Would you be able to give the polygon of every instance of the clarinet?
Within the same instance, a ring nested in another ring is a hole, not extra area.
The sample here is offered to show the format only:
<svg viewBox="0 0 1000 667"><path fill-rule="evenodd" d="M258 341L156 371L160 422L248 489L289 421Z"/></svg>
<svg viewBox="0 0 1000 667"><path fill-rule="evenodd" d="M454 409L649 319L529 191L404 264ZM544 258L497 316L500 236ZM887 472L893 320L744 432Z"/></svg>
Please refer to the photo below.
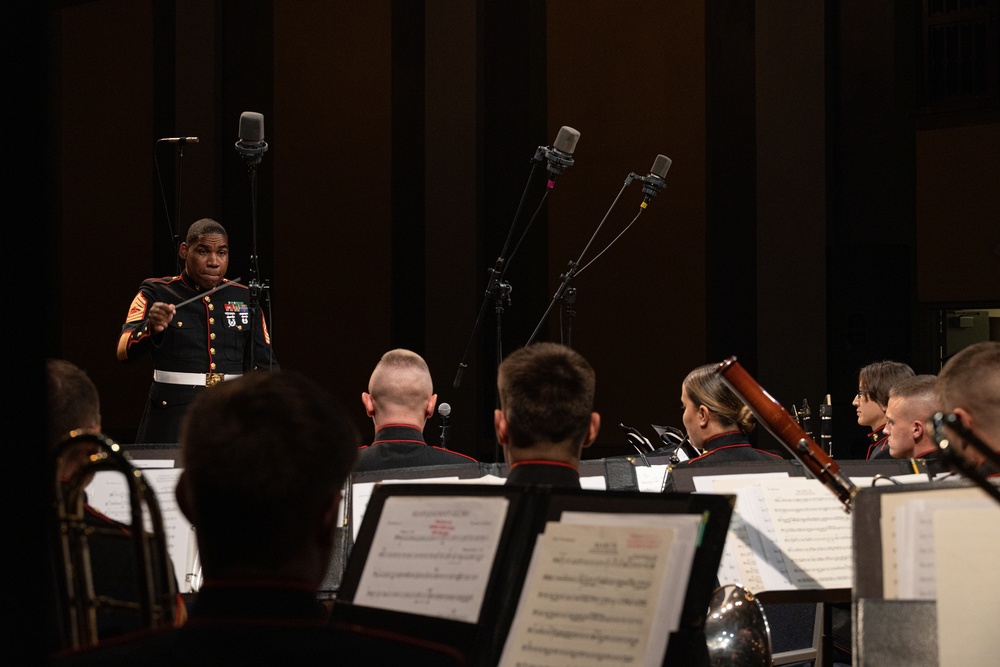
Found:
<svg viewBox="0 0 1000 667"><path fill-rule="evenodd" d="M832 443L833 439L832 432L832 427L833 423L832 416L832 407L830 393L825 396L825 402L820 405L820 414L821 426L820 439L822 447L828 456L832 456Z"/></svg>

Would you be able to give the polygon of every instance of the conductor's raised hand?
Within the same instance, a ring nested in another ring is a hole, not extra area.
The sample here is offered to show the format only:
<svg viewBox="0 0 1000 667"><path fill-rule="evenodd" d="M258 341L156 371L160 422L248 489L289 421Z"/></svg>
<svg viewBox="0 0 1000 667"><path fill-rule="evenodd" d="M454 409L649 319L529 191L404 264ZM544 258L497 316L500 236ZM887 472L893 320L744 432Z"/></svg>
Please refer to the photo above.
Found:
<svg viewBox="0 0 1000 667"><path fill-rule="evenodd" d="M150 308L147 316L149 320L150 329L153 334L157 334L164 331L175 315L176 309L174 305L162 302L154 302Z"/></svg>

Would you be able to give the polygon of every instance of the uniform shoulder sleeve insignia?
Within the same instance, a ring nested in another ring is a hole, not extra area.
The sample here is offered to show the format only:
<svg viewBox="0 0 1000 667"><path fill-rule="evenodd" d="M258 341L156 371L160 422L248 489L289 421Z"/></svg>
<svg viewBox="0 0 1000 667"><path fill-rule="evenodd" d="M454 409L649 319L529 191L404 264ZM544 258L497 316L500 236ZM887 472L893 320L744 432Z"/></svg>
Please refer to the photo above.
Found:
<svg viewBox="0 0 1000 667"><path fill-rule="evenodd" d="M126 319L126 323L130 323L144 320L146 311L147 303L148 303L146 297L140 292L135 297L132 302Z"/></svg>

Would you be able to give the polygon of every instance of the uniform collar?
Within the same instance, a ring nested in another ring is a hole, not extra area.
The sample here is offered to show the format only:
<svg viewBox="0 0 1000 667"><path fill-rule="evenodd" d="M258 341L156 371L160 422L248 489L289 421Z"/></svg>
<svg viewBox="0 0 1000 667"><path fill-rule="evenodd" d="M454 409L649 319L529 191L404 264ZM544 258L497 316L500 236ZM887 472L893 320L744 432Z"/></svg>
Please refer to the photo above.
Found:
<svg viewBox="0 0 1000 667"><path fill-rule="evenodd" d="M869 444L876 444L886 437L884 433L885 424L879 428L875 430L868 434Z"/></svg>
<svg viewBox="0 0 1000 667"><path fill-rule="evenodd" d="M739 431L732 431L719 434L712 437L705 441L703 448L706 452L725 447L737 446L742 445L749 446L750 444L743 433Z"/></svg>
<svg viewBox="0 0 1000 667"><path fill-rule="evenodd" d="M562 488L580 488L579 473L576 467L562 462L538 460L524 460L511 465L507 478L507 485L534 486L547 485Z"/></svg>
<svg viewBox="0 0 1000 667"><path fill-rule="evenodd" d="M405 424L387 424L376 430L373 446L385 442L417 442L426 444L424 439L422 430L415 425Z"/></svg>

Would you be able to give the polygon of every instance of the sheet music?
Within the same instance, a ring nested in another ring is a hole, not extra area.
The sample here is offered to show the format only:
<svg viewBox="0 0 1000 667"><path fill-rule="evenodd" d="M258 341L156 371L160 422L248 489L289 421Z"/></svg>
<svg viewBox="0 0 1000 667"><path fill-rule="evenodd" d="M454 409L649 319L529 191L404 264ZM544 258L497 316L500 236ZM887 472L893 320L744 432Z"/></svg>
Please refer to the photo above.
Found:
<svg viewBox="0 0 1000 667"><path fill-rule="evenodd" d="M352 539L356 542L368 504L377 484L429 483L451 483L459 481L457 477L438 477L434 478L402 479L387 479L376 482L356 483L352 485L350 502L351 511Z"/></svg>
<svg viewBox="0 0 1000 667"><path fill-rule="evenodd" d="M159 469L174 468L174 459L131 459L130 461L133 467L141 469L151 469L149 468Z"/></svg>
<svg viewBox="0 0 1000 667"><path fill-rule="evenodd" d="M751 483L735 475L714 477L710 488L717 493L736 493L737 502L729 530L719 571L720 582L738 584L750 591L850 588L852 584L852 540L850 516L844 512L840 503L821 483L813 479L781 477L779 473Z"/></svg>
<svg viewBox="0 0 1000 667"><path fill-rule="evenodd" d="M400 484L417 483L434 484L438 483L480 485L504 485L507 479L493 475L484 475L480 477L460 479L456 477L446 477L403 479L387 479L376 482L364 483L357 483L352 486L351 506L352 538L356 542L368 503L377 484ZM581 488L589 490L606 490L606 479L602 476L586 476L580 478ZM339 523L342 523L344 502L342 503Z"/></svg>
<svg viewBox="0 0 1000 667"><path fill-rule="evenodd" d="M640 465L637 461L634 467L636 474L639 491L645 492L660 493L663 489L663 487L669 466L665 465Z"/></svg>
<svg viewBox="0 0 1000 667"><path fill-rule="evenodd" d="M788 472L773 472L769 473L745 473L709 476L692 476L696 492L703 493L732 493L731 489L742 486L748 486L755 482L776 479L789 479Z"/></svg>
<svg viewBox="0 0 1000 667"><path fill-rule="evenodd" d="M354 598L357 605L477 623L509 505L507 497L419 496L391 496L385 501Z"/></svg>
<svg viewBox="0 0 1000 667"><path fill-rule="evenodd" d="M736 584L749 591L756 592L763 591L765 587L754 553L750 545L750 540L747 527L739 513L734 511L732 515L717 576L720 584Z"/></svg>
<svg viewBox="0 0 1000 667"><path fill-rule="evenodd" d="M773 482L763 484L766 506L772 517L777 542L786 556L784 560L788 568L788 578L794 588L851 588L853 572L852 531L850 515L845 512L840 501L819 480L794 478L777 484Z"/></svg>
<svg viewBox="0 0 1000 667"><path fill-rule="evenodd" d="M996 664L996 623L1000 616L1000 570L997 566L997 555L1000 551L1000 507L989 500L983 508L935 510L933 518L935 573L938 584L937 605L939 664L943 667Z"/></svg>
<svg viewBox="0 0 1000 667"><path fill-rule="evenodd" d="M982 491L972 488L943 488L933 490L904 493L883 493L880 499L881 512L880 527L882 545L883 597L887 599L934 599L935 595L932 512L936 509L960 506L952 503L975 503L988 498Z"/></svg>
<svg viewBox="0 0 1000 667"><path fill-rule="evenodd" d="M750 533L753 528L749 528L739 512L740 506L738 489L746 488L754 482L775 479L789 479L788 472L774 472L770 473L747 473L712 476L695 476L692 480L698 493L731 493L737 495L737 502L731 518L717 576L721 584L737 584L749 591L758 592L765 590L765 586L751 540ZM752 543L761 544L756 536Z"/></svg>
<svg viewBox="0 0 1000 667"><path fill-rule="evenodd" d="M160 507L167 544L167 551L172 563L180 592L192 592L192 582L201 576L196 570L197 546L193 528L179 509L174 491L182 468L146 468L141 472L155 494ZM98 471L86 489L88 503L112 519L127 524L131 523L131 507L127 483L120 473L112 471ZM143 524L146 531L152 531L152 525L148 513L144 511Z"/></svg>
<svg viewBox="0 0 1000 667"><path fill-rule="evenodd" d="M604 475L596 475L592 476L580 476L580 485L583 490L598 490L602 491L607 490L607 481Z"/></svg>
<svg viewBox="0 0 1000 667"><path fill-rule="evenodd" d="M562 667L568 664L635 664L650 667L661 665L666 651L650 641L653 634L665 634L659 620L674 613L663 608L659 594L664 588L663 578L674 568L668 561L675 529L659 527L574 525L550 522L537 540L515 615L499 664L503 667Z"/></svg>
<svg viewBox="0 0 1000 667"><path fill-rule="evenodd" d="M662 652L666 652L666 642L670 633L678 629L686 591L686 584L692 567L704 518L698 514L613 514L586 512L567 511L562 513L560 521L565 524L578 525L654 526L672 528L675 532L668 557L671 570L663 580L664 589L659 592L667 609L673 610L677 613L656 623L656 627L665 628L669 631L662 636ZM685 585L678 585L682 581Z"/></svg>
<svg viewBox="0 0 1000 667"><path fill-rule="evenodd" d="M788 574L789 569L783 554L777 543L777 538L771 516L765 504L766 499L762 488L756 484L737 489L737 507L743 520L749 542L748 546L754 555L754 563L763 584L761 590L781 590L794 588L789 581Z"/></svg>

